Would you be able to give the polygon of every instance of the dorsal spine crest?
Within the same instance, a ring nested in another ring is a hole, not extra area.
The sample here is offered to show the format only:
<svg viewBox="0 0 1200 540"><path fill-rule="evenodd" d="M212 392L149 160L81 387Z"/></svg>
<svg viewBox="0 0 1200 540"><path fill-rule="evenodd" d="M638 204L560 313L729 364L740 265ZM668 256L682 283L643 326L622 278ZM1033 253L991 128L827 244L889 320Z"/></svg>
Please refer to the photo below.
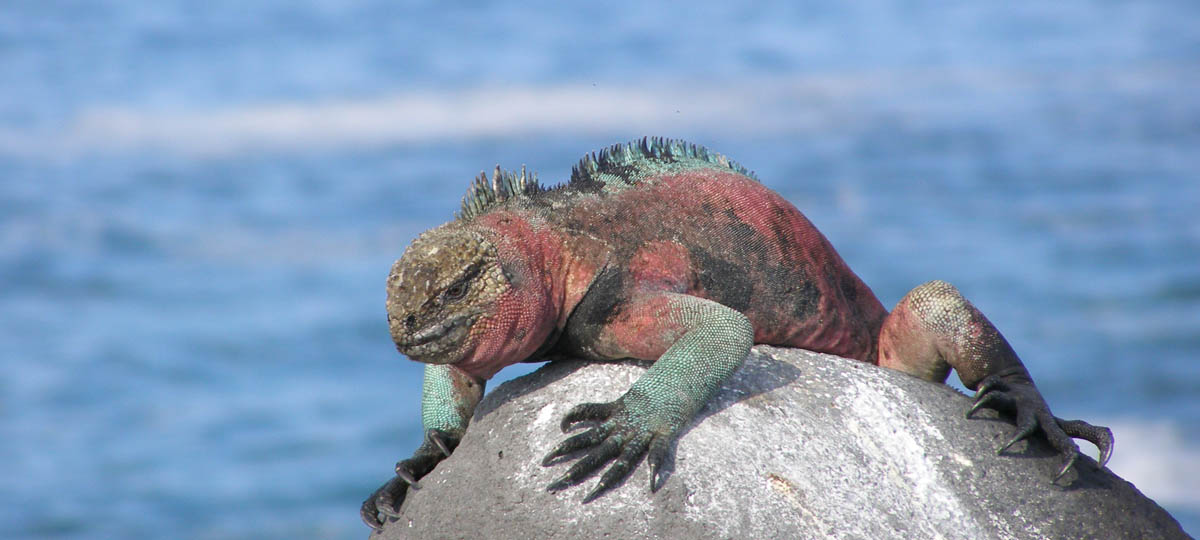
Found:
<svg viewBox="0 0 1200 540"><path fill-rule="evenodd" d="M546 191L567 188L573 185L601 183L610 188L619 190L636 185L649 175L692 168L711 168L726 169L756 180L754 173L722 155L695 144L674 139L655 137L646 137L627 143L617 144L585 156L573 168L569 182L550 188L540 185L535 174L522 167L520 172L504 171L497 165L490 179L483 171L472 182L462 200L461 209L455 214L458 220L468 220L485 213L511 199L525 199Z"/></svg>
<svg viewBox="0 0 1200 540"><path fill-rule="evenodd" d="M512 171L503 171L497 164L490 181L485 172L481 172L472 182L463 198L460 210L456 215L456 219L469 220L510 199L528 197L545 190L538 182L536 173L529 173L523 165L519 173Z"/></svg>
<svg viewBox="0 0 1200 540"><path fill-rule="evenodd" d="M584 157L572 170L570 183L605 182L617 181L627 184L636 184L641 178L629 176L625 169L649 163L667 165L687 161L692 161L728 169L753 179L757 179L753 173L733 160L699 145L674 139L655 137L646 137L627 143L614 145Z"/></svg>

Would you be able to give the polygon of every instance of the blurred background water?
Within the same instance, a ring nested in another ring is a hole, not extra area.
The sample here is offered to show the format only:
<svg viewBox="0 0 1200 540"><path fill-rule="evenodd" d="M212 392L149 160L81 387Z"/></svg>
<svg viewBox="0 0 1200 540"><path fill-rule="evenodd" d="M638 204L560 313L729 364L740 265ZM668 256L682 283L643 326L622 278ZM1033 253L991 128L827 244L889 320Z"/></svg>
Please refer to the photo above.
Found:
<svg viewBox="0 0 1200 540"><path fill-rule="evenodd" d="M646 134L686 138L739 160L806 212L889 307L914 285L936 277L956 283L1001 328L1023 357L1057 414L1113 426L1118 441L1111 467L1172 512L1192 534L1200 531L1200 102L1200 5L1195 2L1016 2L952 5L929 2L717 2L506 5L492 2L174 1L42 2L14 0L0 12L0 538L354 538L366 536L356 507L418 443L420 366L394 353L383 318L383 277L413 235L449 219L470 178L482 169L527 165L555 184L584 153Z"/></svg>

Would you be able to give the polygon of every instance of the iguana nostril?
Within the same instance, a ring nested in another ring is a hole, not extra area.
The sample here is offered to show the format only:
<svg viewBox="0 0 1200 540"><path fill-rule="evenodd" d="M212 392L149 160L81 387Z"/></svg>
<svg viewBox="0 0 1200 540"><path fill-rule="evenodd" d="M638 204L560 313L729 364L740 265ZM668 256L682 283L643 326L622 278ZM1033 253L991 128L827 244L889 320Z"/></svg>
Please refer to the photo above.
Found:
<svg viewBox="0 0 1200 540"><path fill-rule="evenodd" d="M416 324L416 319L414 315L408 315L404 320L405 328L410 331L412 331Z"/></svg>

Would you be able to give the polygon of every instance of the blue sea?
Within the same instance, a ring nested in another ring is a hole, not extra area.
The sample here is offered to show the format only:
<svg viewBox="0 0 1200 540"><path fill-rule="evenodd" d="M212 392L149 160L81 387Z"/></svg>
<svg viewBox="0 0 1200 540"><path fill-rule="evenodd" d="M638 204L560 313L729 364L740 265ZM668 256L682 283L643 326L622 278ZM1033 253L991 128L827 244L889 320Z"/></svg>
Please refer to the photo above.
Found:
<svg viewBox="0 0 1200 540"><path fill-rule="evenodd" d="M470 179L484 168L530 166L546 184L561 182L584 153L648 134L688 139L739 160L804 211L889 307L918 283L937 278L953 282L997 324L1022 356L1057 415L1110 425L1118 440L1111 468L1172 512L1193 535L1200 529L1200 2L835 2L543 3L368 1L11 1L0 8L0 504L0 538L363 538L357 506L419 443L420 366L395 353L384 319L384 276L415 234L450 219ZM500 380L530 371L525 367L503 371Z"/></svg>

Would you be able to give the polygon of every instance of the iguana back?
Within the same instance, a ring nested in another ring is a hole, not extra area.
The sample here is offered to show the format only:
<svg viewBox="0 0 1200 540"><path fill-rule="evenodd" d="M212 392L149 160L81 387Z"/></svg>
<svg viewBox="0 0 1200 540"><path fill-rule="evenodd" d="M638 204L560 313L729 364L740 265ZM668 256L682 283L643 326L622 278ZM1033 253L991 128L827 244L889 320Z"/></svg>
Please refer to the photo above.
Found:
<svg viewBox="0 0 1200 540"><path fill-rule="evenodd" d="M561 188L543 191L531 196L526 204L553 228L585 234L600 240L612 251L609 266L569 324L571 344L589 343L588 329L600 324L612 314L599 303L612 307L611 298L628 297L632 289L659 289L710 299L746 315L755 329L754 342L799 347L874 362L878 329L887 312L869 288L849 268L828 241L797 208L755 179L752 173L727 158L686 143L649 139L613 147L584 159L574 169L570 182Z"/></svg>

